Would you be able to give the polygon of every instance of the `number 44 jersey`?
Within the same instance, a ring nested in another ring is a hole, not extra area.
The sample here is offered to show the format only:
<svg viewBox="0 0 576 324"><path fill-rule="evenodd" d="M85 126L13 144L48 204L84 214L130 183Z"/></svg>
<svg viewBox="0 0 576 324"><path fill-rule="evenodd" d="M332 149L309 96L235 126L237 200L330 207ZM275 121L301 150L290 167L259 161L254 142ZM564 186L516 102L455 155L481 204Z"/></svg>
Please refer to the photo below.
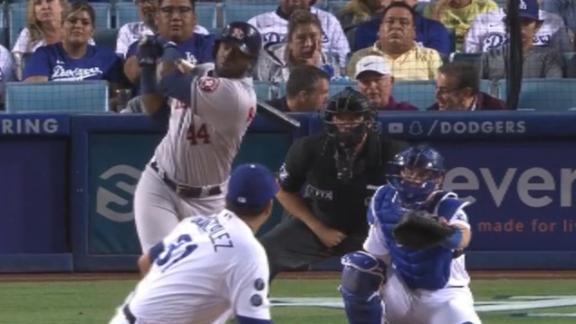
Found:
<svg viewBox="0 0 576 324"><path fill-rule="evenodd" d="M251 78L235 79L221 78L205 76L196 79L192 82L191 97L191 103L184 103L173 98L169 99L171 116L167 133L157 148L154 157L161 169L165 171L167 176L179 183L197 187L224 183L229 175L232 162L238 151L243 137L248 127L256 115L256 96Z"/></svg>
<svg viewBox="0 0 576 324"><path fill-rule="evenodd" d="M185 218L162 242L164 248L153 261L149 272L138 285L128 302L128 306L137 319L147 323L212 323L224 313L230 310L237 316L270 321L268 294L268 281L269 271L265 251L255 237L251 229L240 219L230 211L225 210L217 215Z"/></svg>

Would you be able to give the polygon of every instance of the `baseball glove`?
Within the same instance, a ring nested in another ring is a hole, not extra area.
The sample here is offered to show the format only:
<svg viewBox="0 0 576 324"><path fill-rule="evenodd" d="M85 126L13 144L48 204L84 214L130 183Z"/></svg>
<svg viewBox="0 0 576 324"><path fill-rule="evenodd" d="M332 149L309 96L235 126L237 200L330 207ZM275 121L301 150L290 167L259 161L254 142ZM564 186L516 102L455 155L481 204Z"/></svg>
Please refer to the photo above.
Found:
<svg viewBox="0 0 576 324"><path fill-rule="evenodd" d="M456 229L445 223L440 222L438 218L431 215L425 211L412 211L405 214L393 230L393 235L397 243L411 250L420 250L436 246L442 243L445 239L453 234Z"/></svg>

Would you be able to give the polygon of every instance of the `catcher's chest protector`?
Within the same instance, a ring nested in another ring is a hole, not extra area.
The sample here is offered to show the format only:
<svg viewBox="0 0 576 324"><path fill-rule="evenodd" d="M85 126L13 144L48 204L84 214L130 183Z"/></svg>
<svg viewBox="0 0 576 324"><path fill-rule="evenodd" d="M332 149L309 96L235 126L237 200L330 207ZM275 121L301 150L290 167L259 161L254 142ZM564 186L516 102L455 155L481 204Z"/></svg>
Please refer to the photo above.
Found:
<svg viewBox="0 0 576 324"><path fill-rule="evenodd" d="M377 220L378 224L384 235L387 247L390 252L391 261L394 266L397 273L411 289L419 289L436 290L444 287L449 279L452 259L452 251L442 247L436 247L418 251L410 251L398 245L393 238L393 232L394 228L403 215L402 211L394 205L393 199L396 197L395 190L392 186L386 185L377 192L374 198L374 207L371 211L373 219Z"/></svg>

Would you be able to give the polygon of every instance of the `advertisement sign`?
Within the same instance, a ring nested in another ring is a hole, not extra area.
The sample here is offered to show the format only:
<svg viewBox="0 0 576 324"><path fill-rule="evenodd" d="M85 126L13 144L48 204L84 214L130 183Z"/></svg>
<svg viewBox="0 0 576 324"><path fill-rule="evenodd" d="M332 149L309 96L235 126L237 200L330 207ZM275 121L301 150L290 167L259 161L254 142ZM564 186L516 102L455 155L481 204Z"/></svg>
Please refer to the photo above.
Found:
<svg viewBox="0 0 576 324"><path fill-rule="evenodd" d="M163 134L90 134L89 139L90 164L89 175L89 195L90 199L89 218L89 235L88 246L91 254L137 254L141 252L135 228L133 209L133 195L140 175L146 164L152 156L154 149L161 138ZM291 135L282 133L248 133L234 164L256 162L266 165L274 171L278 169L282 162L291 140ZM277 204L272 219L262 228L263 232L279 221L281 210Z"/></svg>

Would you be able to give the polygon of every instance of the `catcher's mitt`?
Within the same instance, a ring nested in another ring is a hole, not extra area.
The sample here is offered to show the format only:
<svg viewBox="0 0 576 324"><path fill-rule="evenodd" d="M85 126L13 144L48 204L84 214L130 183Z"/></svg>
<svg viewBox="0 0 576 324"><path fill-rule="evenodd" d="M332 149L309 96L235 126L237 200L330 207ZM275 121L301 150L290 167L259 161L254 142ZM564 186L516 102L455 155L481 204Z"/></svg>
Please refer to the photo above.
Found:
<svg viewBox="0 0 576 324"><path fill-rule="evenodd" d="M453 234L456 229L453 227L445 223L441 223L437 217L434 217L425 211L418 210L420 211L411 211L405 214L399 222L394 228L393 235L397 243L411 250L419 250L435 246L440 244L448 237Z"/></svg>

